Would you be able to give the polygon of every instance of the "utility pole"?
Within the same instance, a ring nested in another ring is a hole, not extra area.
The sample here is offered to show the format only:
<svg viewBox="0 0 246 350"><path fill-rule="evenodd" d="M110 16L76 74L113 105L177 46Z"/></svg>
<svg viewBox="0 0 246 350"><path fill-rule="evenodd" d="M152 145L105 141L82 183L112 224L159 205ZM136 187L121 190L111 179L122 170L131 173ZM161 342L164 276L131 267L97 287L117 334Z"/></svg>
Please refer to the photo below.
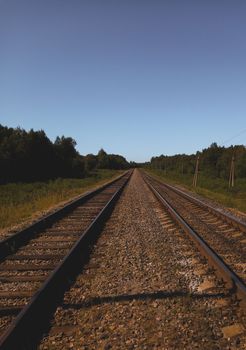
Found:
<svg viewBox="0 0 246 350"><path fill-rule="evenodd" d="M199 168L199 156L197 156L195 171L193 179L193 187L196 187L197 185L198 174Z"/></svg>
<svg viewBox="0 0 246 350"><path fill-rule="evenodd" d="M182 160L181 165L181 173L183 176L184 170L184 165Z"/></svg>
<svg viewBox="0 0 246 350"><path fill-rule="evenodd" d="M235 181L235 158L234 154L233 154L231 162L230 172L229 181L229 188L232 187L234 187Z"/></svg>

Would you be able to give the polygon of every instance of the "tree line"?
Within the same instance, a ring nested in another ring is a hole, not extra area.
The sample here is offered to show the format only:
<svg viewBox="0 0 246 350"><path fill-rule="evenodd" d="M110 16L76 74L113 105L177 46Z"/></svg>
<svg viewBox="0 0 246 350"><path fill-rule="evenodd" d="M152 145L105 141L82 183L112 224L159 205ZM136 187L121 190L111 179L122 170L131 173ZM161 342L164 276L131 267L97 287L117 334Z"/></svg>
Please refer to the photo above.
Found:
<svg viewBox="0 0 246 350"><path fill-rule="evenodd" d="M126 169L131 166L122 155L108 154L101 148L97 155L89 154L85 156L80 155L76 148L76 142L72 137L58 136L53 143L47 136L43 130L35 131L32 128L29 132L21 128L10 128L0 124L0 183L24 181L43 181L60 177L63 178L82 178L88 175L92 171L96 169Z"/></svg>
<svg viewBox="0 0 246 350"><path fill-rule="evenodd" d="M197 158L199 155L199 171L210 177L228 179L229 177L232 157L234 156L235 162L235 173L237 178L246 178L246 147L243 145L230 146L230 147L219 146L214 142L207 148L195 154L188 155L184 154L179 154L172 156L161 155L156 157L152 157L150 163L148 164L151 168L160 169L167 173L194 174Z"/></svg>

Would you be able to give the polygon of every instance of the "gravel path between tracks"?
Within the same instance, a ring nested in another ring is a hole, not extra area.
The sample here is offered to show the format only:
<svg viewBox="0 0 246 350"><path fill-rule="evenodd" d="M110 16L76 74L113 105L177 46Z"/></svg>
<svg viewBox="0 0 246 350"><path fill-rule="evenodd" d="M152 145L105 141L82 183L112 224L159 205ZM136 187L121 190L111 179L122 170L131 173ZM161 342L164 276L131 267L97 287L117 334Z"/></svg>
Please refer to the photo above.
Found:
<svg viewBox="0 0 246 350"><path fill-rule="evenodd" d="M176 225L172 223L143 181L139 173L136 170L113 212L94 248L90 260L71 288L65 295L62 305L57 308L49 333L43 339L39 347L40 350L65 349L87 350L94 349L173 349L243 349L246 342L243 315L239 316L237 303L228 293L209 268L205 261L201 259L196 249Z"/></svg>

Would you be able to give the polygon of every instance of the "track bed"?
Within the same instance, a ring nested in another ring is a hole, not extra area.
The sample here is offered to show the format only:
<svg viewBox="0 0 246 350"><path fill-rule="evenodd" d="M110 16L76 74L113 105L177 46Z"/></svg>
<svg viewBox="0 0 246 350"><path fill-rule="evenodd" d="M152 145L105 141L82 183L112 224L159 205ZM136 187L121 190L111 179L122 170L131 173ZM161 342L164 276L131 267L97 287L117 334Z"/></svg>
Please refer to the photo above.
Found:
<svg viewBox="0 0 246 350"><path fill-rule="evenodd" d="M89 261L81 271L71 288L66 292L62 302L56 310L49 329L39 345L39 350L50 349L195 349L244 349L245 339L245 316L241 314L235 295L228 290L223 282L219 280L195 246L160 204L144 182L139 172L135 171L94 247Z"/></svg>

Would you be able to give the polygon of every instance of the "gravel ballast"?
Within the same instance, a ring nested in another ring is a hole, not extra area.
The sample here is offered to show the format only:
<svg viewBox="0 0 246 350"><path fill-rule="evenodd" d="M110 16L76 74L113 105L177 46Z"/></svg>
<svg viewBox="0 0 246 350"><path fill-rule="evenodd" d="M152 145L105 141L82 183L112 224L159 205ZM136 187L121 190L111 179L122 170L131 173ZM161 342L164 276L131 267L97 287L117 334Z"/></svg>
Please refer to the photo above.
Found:
<svg viewBox="0 0 246 350"><path fill-rule="evenodd" d="M134 171L132 178L123 193L92 252L90 260L64 298L63 303L57 309L48 334L42 340L39 349L76 349L80 350L99 349L244 349L245 332L243 315L239 316L239 309L237 303L224 287L223 283L219 281L195 248L182 231L170 218L154 197L143 181L138 171Z"/></svg>

